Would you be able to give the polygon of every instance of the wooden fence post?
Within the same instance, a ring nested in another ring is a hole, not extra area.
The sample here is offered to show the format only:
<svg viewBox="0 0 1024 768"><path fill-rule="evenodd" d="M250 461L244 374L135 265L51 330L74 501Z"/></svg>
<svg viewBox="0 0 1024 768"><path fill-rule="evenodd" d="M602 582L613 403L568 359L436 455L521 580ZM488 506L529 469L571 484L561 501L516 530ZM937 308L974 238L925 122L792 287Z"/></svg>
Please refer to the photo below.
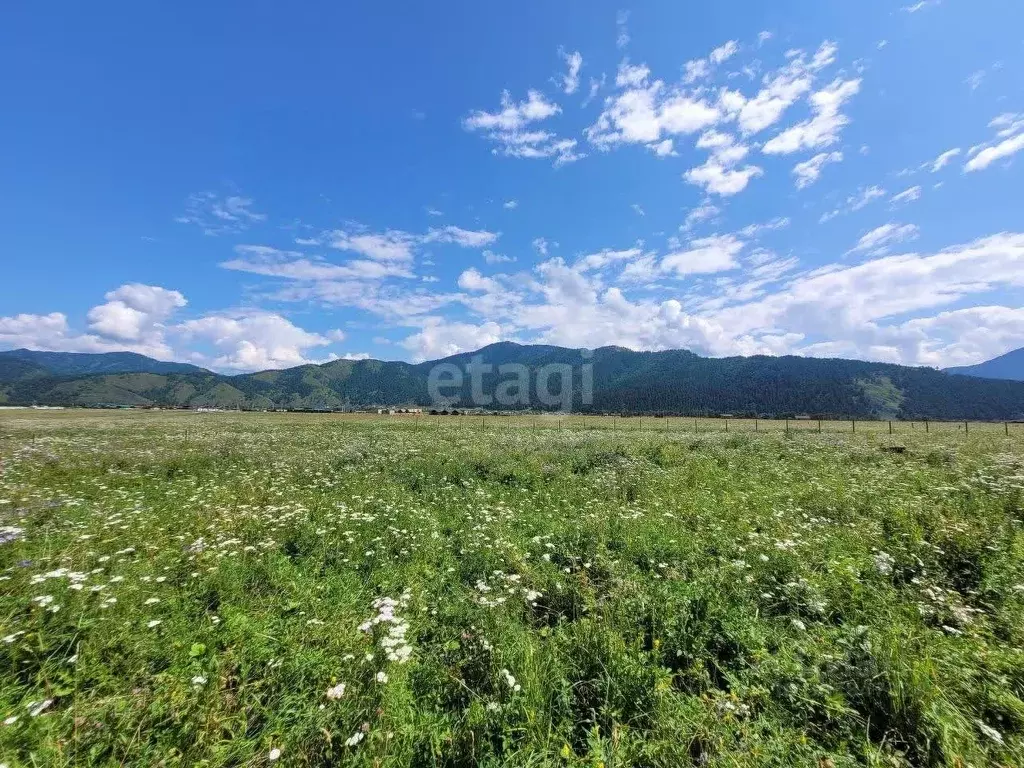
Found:
<svg viewBox="0 0 1024 768"><path fill-rule="evenodd" d="M852 430L854 434L856 431L856 424L855 419L853 419L851 420L852 426Z"/></svg>
<svg viewBox="0 0 1024 768"><path fill-rule="evenodd" d="M893 433L893 427L892 422L893 421L889 420L888 425L889 430L889 434L892 435Z"/></svg>
<svg viewBox="0 0 1024 768"><path fill-rule="evenodd" d="M928 420L925 421L925 426L926 434L929 433L930 429L930 425Z"/></svg>
<svg viewBox="0 0 1024 768"><path fill-rule="evenodd" d="M965 427L965 435L969 435L969 424L966 420L964 425Z"/></svg>

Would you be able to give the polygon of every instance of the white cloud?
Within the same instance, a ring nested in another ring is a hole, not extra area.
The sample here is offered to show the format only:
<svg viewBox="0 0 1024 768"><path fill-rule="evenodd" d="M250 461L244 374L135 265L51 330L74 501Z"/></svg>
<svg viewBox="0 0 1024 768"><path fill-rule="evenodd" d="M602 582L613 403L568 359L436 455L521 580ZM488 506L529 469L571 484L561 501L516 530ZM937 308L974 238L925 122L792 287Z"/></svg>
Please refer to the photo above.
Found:
<svg viewBox="0 0 1024 768"><path fill-rule="evenodd" d="M512 210L517 209L519 205L518 200L512 199L503 203L503 208L507 210Z"/></svg>
<svg viewBox="0 0 1024 768"><path fill-rule="evenodd" d="M579 74L583 63L583 57L579 51L568 53L562 51L560 53L567 66L567 73L560 78L564 94L573 94L578 90L580 82L580 78Z"/></svg>
<svg viewBox="0 0 1024 768"><path fill-rule="evenodd" d="M987 147L979 152L965 164L964 171L971 172L986 169L993 163L1011 156L1024 149L1024 133L1020 133L992 146Z"/></svg>
<svg viewBox="0 0 1024 768"><path fill-rule="evenodd" d="M739 46L736 40L730 40L713 50L709 57L712 63L716 65L720 65L737 53L739 50Z"/></svg>
<svg viewBox="0 0 1024 768"><path fill-rule="evenodd" d="M326 233L327 243L331 248L355 252L372 259L388 262L407 262L412 261L419 238L406 232L398 230L390 230L380 233L358 232L354 233L339 229Z"/></svg>
<svg viewBox="0 0 1024 768"><path fill-rule="evenodd" d="M495 292L501 290L501 285L497 280L483 276L479 271L474 268L470 268L462 272L458 279L458 286L465 290L472 291Z"/></svg>
<svg viewBox="0 0 1024 768"><path fill-rule="evenodd" d="M859 189L855 194L848 197L843 205L823 214L820 219L820 223L824 223L838 216L861 210L875 200L886 195L886 190L876 185Z"/></svg>
<svg viewBox="0 0 1024 768"><path fill-rule="evenodd" d="M804 162L795 165L792 172L796 177L796 188L802 189L815 183L820 177L825 165L831 163L840 163L843 159L843 153L837 151L829 153L821 153Z"/></svg>
<svg viewBox="0 0 1024 768"><path fill-rule="evenodd" d="M890 204L894 207L902 204L906 204L917 201L921 197L922 191L922 187L918 185L907 189L893 196L890 200Z"/></svg>
<svg viewBox="0 0 1024 768"><path fill-rule="evenodd" d="M535 250L542 256L547 256L549 248L549 243L543 236L533 239L532 244Z"/></svg>
<svg viewBox="0 0 1024 768"><path fill-rule="evenodd" d="M625 48L630 43L630 38L627 27L629 15L629 11L619 11L616 18L617 34L616 46L620 49Z"/></svg>
<svg viewBox="0 0 1024 768"><path fill-rule="evenodd" d="M717 122L722 117L718 109L701 98L692 96L677 88L670 88L661 80L649 81L650 70L645 66L635 66L623 61L616 82L618 87L624 89L619 95L606 99L604 109L595 123L586 129L585 134L590 142L602 149L609 149L618 144L629 143L655 144L667 136L695 133Z"/></svg>
<svg viewBox="0 0 1024 768"><path fill-rule="evenodd" d="M715 273L730 270L739 266L737 257L744 247L744 243L732 235L723 235L692 240L686 249L667 254L660 262L661 271L673 273L678 277L690 275Z"/></svg>
<svg viewBox="0 0 1024 768"><path fill-rule="evenodd" d="M224 234L241 232L253 224L266 221L267 215L252 210L253 201L249 198L237 195L223 197L214 192L207 191L190 195L186 202L184 214L175 218L175 222L196 225L207 235L215 236Z"/></svg>
<svg viewBox="0 0 1024 768"><path fill-rule="evenodd" d="M907 241L916 239L919 235L919 228L914 225L902 225L894 223L887 223L863 235L850 252L864 252L873 255L883 254L893 246Z"/></svg>
<svg viewBox="0 0 1024 768"><path fill-rule="evenodd" d="M689 183L703 187L706 193L727 197L737 194L746 188L750 180L763 174L763 170L757 166L747 165L742 168L734 167L749 153L749 148L741 144L737 144L733 136L712 130L704 132L695 145L703 149L711 149L711 154L704 165L693 168L684 173L684 179Z"/></svg>
<svg viewBox="0 0 1024 768"><path fill-rule="evenodd" d="M684 231L689 231L698 223L712 218L720 213L720 209L716 206L706 199L698 206L690 210L687 215L684 223L681 228Z"/></svg>
<svg viewBox="0 0 1024 768"><path fill-rule="evenodd" d="M773 38L773 32L766 30L764 30L758 33L758 46L760 47L765 43Z"/></svg>
<svg viewBox="0 0 1024 768"><path fill-rule="evenodd" d="M684 175L685 180L692 184L703 187L707 193L715 194L725 197L737 194L745 189L748 185L750 180L763 174L763 170L757 166L749 165L739 169L732 169L715 162L713 158L707 161L704 165L688 170Z"/></svg>
<svg viewBox="0 0 1024 768"><path fill-rule="evenodd" d="M489 264L509 263L515 261L515 258L488 250L484 250L483 255L485 262Z"/></svg>
<svg viewBox="0 0 1024 768"><path fill-rule="evenodd" d="M711 69L706 58L687 61L684 66L684 83L691 84L705 78L710 75Z"/></svg>
<svg viewBox="0 0 1024 768"><path fill-rule="evenodd" d="M531 129L531 124L545 120L560 113L561 109L557 104L547 101L539 91L529 89L526 102L514 103L508 91L503 92L501 99L501 109L493 114L480 110L472 112L463 121L464 128L469 132L482 131L491 140L499 145L493 152L505 156L523 158L554 158L554 164L558 166L573 162L584 156L576 150L578 142L574 139L563 139L546 130Z"/></svg>
<svg viewBox="0 0 1024 768"><path fill-rule="evenodd" d="M105 294L106 303L94 307L87 313L88 329L98 336L116 343L122 343L156 352L165 358L169 351L164 341L165 323L176 310L186 305L186 300L180 292L142 284L127 284Z"/></svg>
<svg viewBox="0 0 1024 768"><path fill-rule="evenodd" d="M598 270L619 262L635 260L643 254L642 250L638 247L629 249L617 250L607 249L581 257L574 263L574 268L580 271Z"/></svg>
<svg viewBox="0 0 1024 768"><path fill-rule="evenodd" d="M789 63L775 72L765 76L761 90L752 98L741 105L738 115L740 130L747 135L755 134L778 122L786 110L811 89L816 75L821 70L833 63L838 48L833 42L825 40L808 63L802 51L795 51Z"/></svg>
<svg viewBox="0 0 1024 768"><path fill-rule="evenodd" d="M644 209L638 204L633 203L631 207L634 212L641 217L646 216Z"/></svg>
<svg viewBox="0 0 1024 768"><path fill-rule="evenodd" d="M477 349L508 337L503 335L501 326L493 322L486 322L479 325L457 322L448 322L440 318L430 318L421 330L405 339L400 343L411 352L413 360L417 362L429 359L435 359Z"/></svg>
<svg viewBox="0 0 1024 768"><path fill-rule="evenodd" d="M809 99L814 117L795 125L779 134L765 144L762 150L767 154L788 154L803 149L815 149L832 145L838 141L840 130L850 122L840 111L844 103L859 92L861 80L846 80L836 79L828 87L813 94Z"/></svg>
<svg viewBox="0 0 1024 768"><path fill-rule="evenodd" d="M978 70L971 74L965 81L972 91L976 90L980 87L986 76L986 70Z"/></svg>
<svg viewBox="0 0 1024 768"><path fill-rule="evenodd" d="M937 172L947 165L952 159L961 154L961 148L954 148L939 155L930 165L930 169L932 173Z"/></svg>
<svg viewBox="0 0 1024 768"><path fill-rule="evenodd" d="M909 13L915 13L933 4L932 0L918 0L918 2L913 3L910 5L902 7L902 11Z"/></svg>
<svg viewBox="0 0 1024 768"><path fill-rule="evenodd" d="M663 157L676 156L677 154L674 148L674 144L672 139L665 139L660 142L648 145L648 148L652 150L658 157Z"/></svg>
<svg viewBox="0 0 1024 768"><path fill-rule="evenodd" d="M210 344L217 351L206 363L218 369L251 370L290 367L316 361L305 356L308 350L341 341L344 337L340 331L332 331L325 335L305 331L279 314L254 311L246 311L210 315L182 323L177 329L185 340ZM194 358L206 362L207 358L200 355Z"/></svg>
<svg viewBox="0 0 1024 768"><path fill-rule="evenodd" d="M499 238L499 234L483 230L476 231L463 229L459 227L450 225L439 229L430 229L423 239L424 243L438 242L443 243L453 243L462 247L473 248L480 248L493 244Z"/></svg>

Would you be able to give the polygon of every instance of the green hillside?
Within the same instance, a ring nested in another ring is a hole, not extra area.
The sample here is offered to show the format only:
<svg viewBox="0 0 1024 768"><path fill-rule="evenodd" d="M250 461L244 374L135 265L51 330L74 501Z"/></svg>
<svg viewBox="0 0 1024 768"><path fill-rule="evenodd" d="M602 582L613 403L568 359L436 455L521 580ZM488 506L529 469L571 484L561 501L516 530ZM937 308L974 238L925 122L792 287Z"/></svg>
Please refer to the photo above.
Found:
<svg viewBox="0 0 1024 768"><path fill-rule="evenodd" d="M276 371L230 376L209 373L121 373L68 377L55 375L30 362L0 358L0 403L76 405L146 405L264 409L275 408L330 410L358 407L412 405L432 407L427 384L431 369L439 363L451 363L463 371L475 358L493 369L479 378L478 387L485 397L493 396L510 376L498 372L500 366L516 363L529 368L532 395L527 402L530 407L542 408L535 395L536 375L545 366L560 365L572 367L573 410L600 412L700 414L817 414L834 417L1002 420L1024 418L1024 382L979 379L935 370L853 360L758 356L708 359L684 350L638 352L618 347L599 348L583 357L579 349L499 343L474 352L419 364L370 360L343 360ZM453 407L474 407L472 378L467 374L461 387L444 393L459 396ZM582 364L592 365L593 403L582 405ZM505 408L498 403L478 403L486 407ZM558 394L557 378L550 388Z"/></svg>

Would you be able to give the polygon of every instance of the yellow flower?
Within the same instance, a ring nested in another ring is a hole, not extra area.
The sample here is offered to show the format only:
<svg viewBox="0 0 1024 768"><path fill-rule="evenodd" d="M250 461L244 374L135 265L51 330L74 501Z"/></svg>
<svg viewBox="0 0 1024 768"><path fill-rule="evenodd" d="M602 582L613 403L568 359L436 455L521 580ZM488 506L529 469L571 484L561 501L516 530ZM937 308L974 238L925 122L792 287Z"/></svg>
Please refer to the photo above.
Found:
<svg viewBox="0 0 1024 768"><path fill-rule="evenodd" d="M571 757L572 753L570 746L566 742L561 749L561 757L567 760Z"/></svg>

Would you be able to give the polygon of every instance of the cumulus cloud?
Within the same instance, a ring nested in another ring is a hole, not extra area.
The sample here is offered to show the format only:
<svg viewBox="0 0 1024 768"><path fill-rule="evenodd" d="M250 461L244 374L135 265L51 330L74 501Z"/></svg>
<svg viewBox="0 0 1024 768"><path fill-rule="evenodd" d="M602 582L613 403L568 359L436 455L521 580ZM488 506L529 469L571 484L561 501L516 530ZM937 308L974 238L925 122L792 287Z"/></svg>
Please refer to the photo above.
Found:
<svg viewBox="0 0 1024 768"><path fill-rule="evenodd" d="M304 330L279 314L256 311L241 311L210 315L184 322L176 329L186 341L201 341L215 349L213 356L197 355L193 358L219 369L252 370L289 367L314 362L306 354L308 350L329 345L345 338L341 331L332 331L325 335Z"/></svg>
<svg viewBox="0 0 1024 768"><path fill-rule="evenodd" d="M763 170L759 167L749 164L742 167L735 167L745 158L749 151L747 146L737 143L734 137L714 130L704 132L695 145L699 148L711 150L711 154L703 165L691 169L684 173L684 178L688 183L703 187L706 193L727 197L737 194L745 189L751 180L763 174Z"/></svg>
<svg viewBox="0 0 1024 768"><path fill-rule="evenodd" d="M413 360L417 362L429 359L435 359L477 349L504 339L501 325L493 322L486 322L478 325L464 322L448 322L440 318L429 318L420 331L407 337L401 343L411 354Z"/></svg>
<svg viewBox="0 0 1024 768"><path fill-rule="evenodd" d="M146 350L161 357L170 356L170 350L164 339L166 329L165 323L176 310L185 306L187 302L180 292L143 284L127 284L105 294L106 302L91 309L87 315L88 327L95 335L112 342L128 344L137 350Z"/></svg>

